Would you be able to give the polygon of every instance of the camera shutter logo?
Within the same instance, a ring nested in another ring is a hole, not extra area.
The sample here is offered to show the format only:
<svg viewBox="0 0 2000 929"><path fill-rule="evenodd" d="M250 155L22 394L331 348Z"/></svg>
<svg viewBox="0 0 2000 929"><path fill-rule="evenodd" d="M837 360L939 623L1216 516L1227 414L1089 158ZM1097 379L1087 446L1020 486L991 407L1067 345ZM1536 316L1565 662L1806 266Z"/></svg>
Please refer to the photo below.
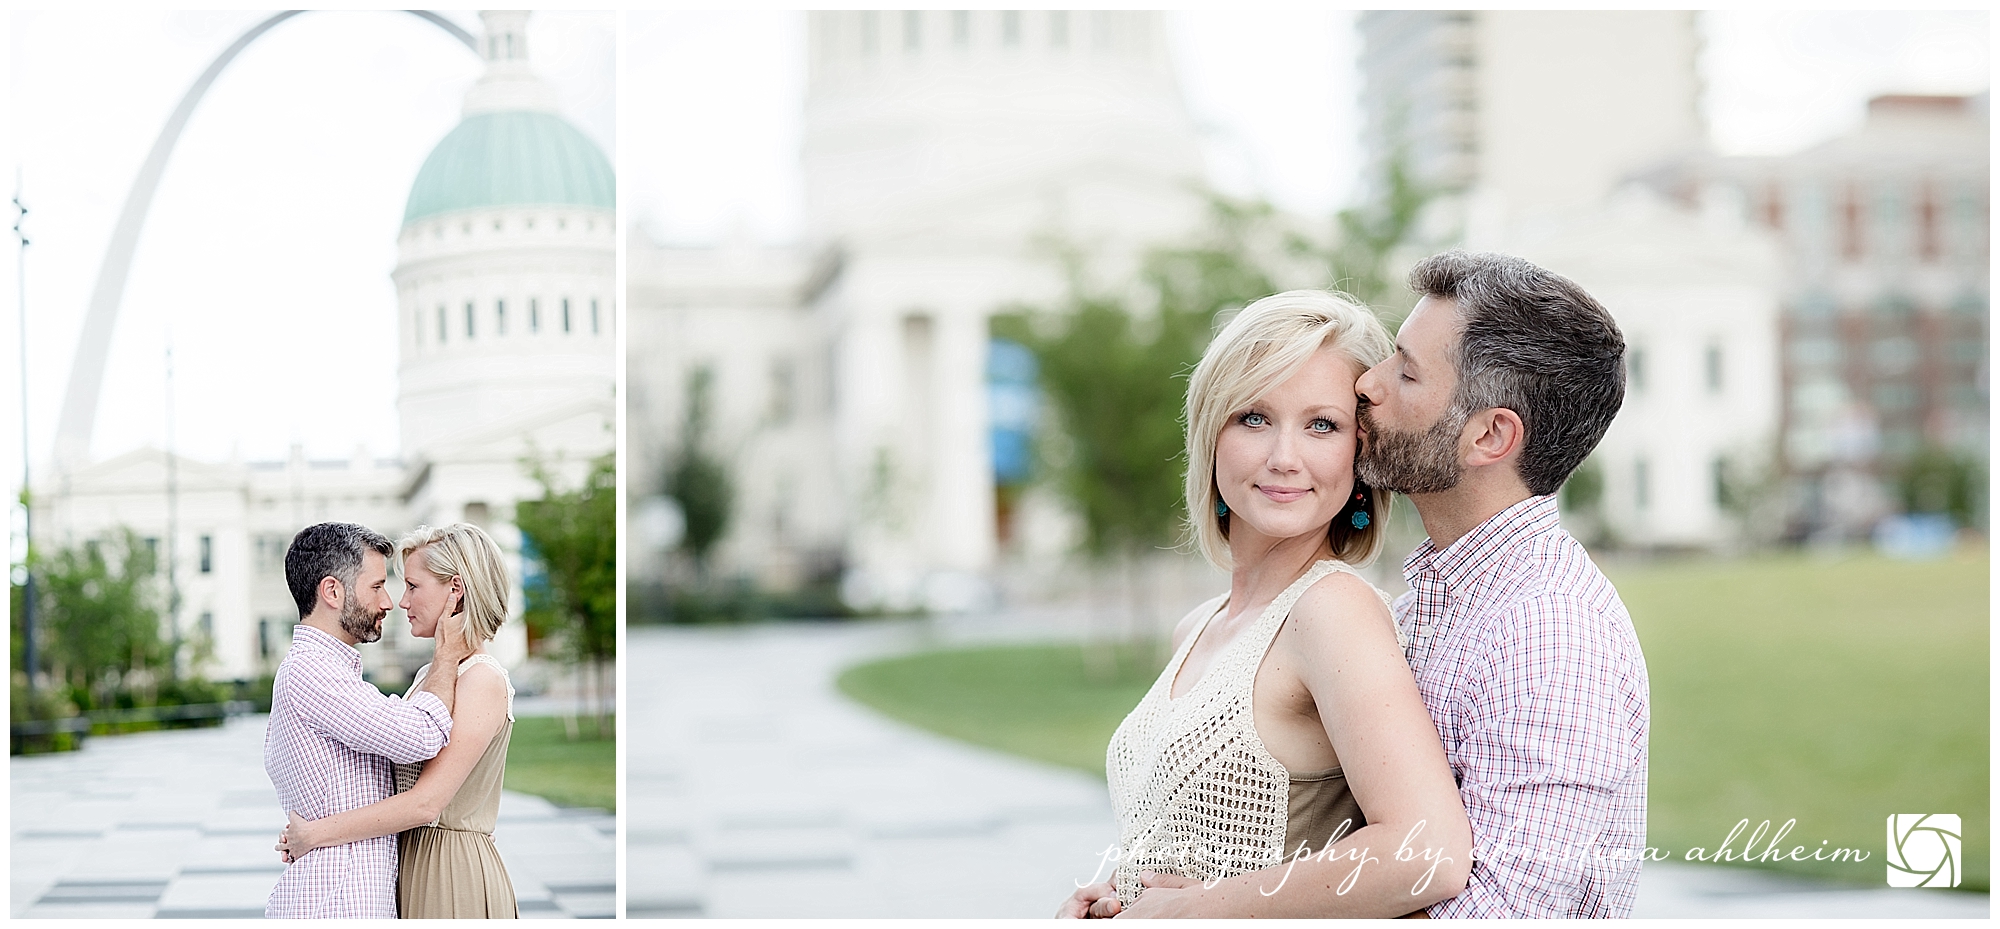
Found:
<svg viewBox="0 0 2000 929"><path fill-rule="evenodd" d="M1961 877L1961 820L1957 814L1893 814L1887 818L1887 884L1892 887L1922 887L1947 888L1959 886Z"/></svg>

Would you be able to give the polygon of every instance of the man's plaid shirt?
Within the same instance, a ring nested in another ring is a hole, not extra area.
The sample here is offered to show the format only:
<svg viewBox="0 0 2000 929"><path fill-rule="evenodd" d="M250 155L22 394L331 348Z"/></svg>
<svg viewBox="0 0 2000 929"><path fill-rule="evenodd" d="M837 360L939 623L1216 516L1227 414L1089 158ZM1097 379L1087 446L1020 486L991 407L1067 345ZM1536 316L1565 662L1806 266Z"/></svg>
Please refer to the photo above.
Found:
<svg viewBox="0 0 2000 929"><path fill-rule="evenodd" d="M1394 603L1406 654L1457 781L1472 826L1475 863L1464 893L1429 908L1433 917L1630 917L1634 906L1645 839L1649 691L1645 662L1629 616L1615 590L1578 542L1561 528L1553 495L1527 499L1490 518L1441 552L1428 539L1406 560L1404 573L1411 589Z"/></svg>
<svg viewBox="0 0 2000 929"><path fill-rule="evenodd" d="M409 763L431 758L447 744L453 720L436 695L419 691L408 700L384 695L363 680L359 651L321 630L302 623L295 628L292 646L276 673L265 745L265 766L282 807L312 821L386 799L392 792L391 761ZM267 900L267 918L396 918L397 837L388 835L312 851L288 866Z"/></svg>

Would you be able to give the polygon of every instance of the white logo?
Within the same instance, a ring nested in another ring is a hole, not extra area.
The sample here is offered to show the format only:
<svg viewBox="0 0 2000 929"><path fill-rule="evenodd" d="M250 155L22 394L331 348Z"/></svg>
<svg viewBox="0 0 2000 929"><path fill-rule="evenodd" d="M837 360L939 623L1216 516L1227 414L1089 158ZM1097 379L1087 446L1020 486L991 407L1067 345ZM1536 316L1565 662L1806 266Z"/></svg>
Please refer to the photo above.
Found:
<svg viewBox="0 0 2000 929"><path fill-rule="evenodd" d="M1924 887L1947 888L1959 886L1961 876L1961 820L1957 814L1893 814L1887 818L1887 884L1892 887Z"/></svg>

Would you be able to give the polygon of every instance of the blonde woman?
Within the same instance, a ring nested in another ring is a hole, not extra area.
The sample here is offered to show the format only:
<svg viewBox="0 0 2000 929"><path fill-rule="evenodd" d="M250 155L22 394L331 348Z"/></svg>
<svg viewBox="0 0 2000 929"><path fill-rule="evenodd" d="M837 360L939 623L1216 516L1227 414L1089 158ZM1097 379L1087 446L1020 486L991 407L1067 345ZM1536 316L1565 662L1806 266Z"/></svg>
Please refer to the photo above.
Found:
<svg viewBox="0 0 2000 929"><path fill-rule="evenodd" d="M1230 591L1187 614L1174 631L1174 655L1154 685L1115 733L1107 757L1108 786L1122 829L1113 879L1079 889L1058 911L1061 916L1311 917L1408 915L1460 892L1470 868L1470 830L1443 749L1407 666L1383 595L1353 571L1378 553L1388 501L1356 480L1357 378L1393 350L1390 337L1370 311L1335 293L1293 290L1245 307L1212 342L1190 379L1186 403L1188 471L1185 495L1193 538L1207 558L1230 573Z"/></svg>
<svg viewBox="0 0 2000 929"><path fill-rule="evenodd" d="M398 911L402 918L518 918L515 893L493 840L511 728L513 689L505 670L486 650L507 615L508 581L499 547L478 527L462 523L440 529L421 526L397 543L406 586L401 604L417 637L463 635L473 654L457 666L458 681L450 743L433 759L420 765L395 765L397 794L386 800L311 822L293 813L278 846L291 860L316 849L399 832ZM426 664L411 685L413 693L435 669Z"/></svg>

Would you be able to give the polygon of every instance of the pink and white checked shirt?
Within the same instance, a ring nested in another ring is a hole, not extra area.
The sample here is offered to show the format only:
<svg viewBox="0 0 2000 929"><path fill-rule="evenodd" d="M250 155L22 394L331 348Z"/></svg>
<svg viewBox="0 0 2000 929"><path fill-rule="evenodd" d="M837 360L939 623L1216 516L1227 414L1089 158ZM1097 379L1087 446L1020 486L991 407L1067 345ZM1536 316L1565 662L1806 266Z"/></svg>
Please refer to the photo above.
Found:
<svg viewBox="0 0 2000 929"><path fill-rule="evenodd" d="M1464 893L1429 908L1432 917L1630 917L1635 901L1645 838L1649 688L1644 660L1631 620L1615 590L1576 541L1561 528L1554 496L1532 497L1495 515L1441 552L1428 539L1406 560L1404 574L1412 589L1396 600L1394 611L1408 643L1404 649L1459 785L1473 831L1475 863Z"/></svg>
<svg viewBox="0 0 2000 929"><path fill-rule="evenodd" d="M318 629L301 623L295 629L292 646L276 673L265 747L265 769L276 788L281 809L296 811L306 819L319 819L385 799L393 793L391 762L411 763L434 757L447 743L453 722L439 698L421 691L408 700L385 695L363 680L359 651ZM267 918L396 918L397 837L389 835L313 851L288 866L267 900Z"/></svg>

